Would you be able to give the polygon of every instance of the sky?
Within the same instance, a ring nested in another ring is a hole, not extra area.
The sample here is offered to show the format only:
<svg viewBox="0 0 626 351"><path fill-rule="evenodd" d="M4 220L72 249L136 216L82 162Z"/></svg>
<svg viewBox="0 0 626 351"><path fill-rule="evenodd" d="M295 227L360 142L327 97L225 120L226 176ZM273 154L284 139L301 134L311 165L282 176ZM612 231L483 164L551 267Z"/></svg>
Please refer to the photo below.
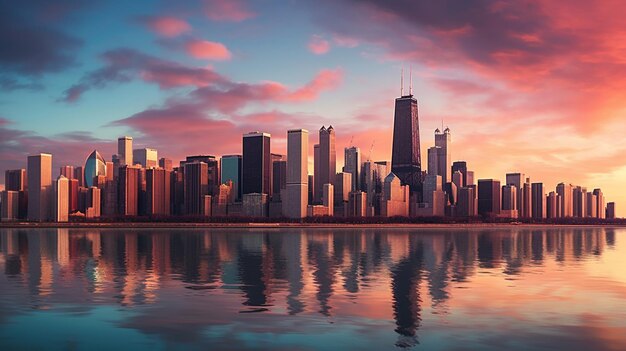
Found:
<svg viewBox="0 0 626 351"><path fill-rule="evenodd" d="M0 0L0 170L26 167L26 156L37 152L52 152L55 168L65 164L80 165L95 148L109 161L116 150L117 136L133 135L136 147L157 147L160 156L180 160L191 154L223 155L241 152L241 134L254 130L272 133L272 152L285 152L287 129L308 128L311 146L317 142L317 129L332 124L336 131L339 168L343 165L343 147L360 146L363 160L390 160L394 99L400 95L400 72L404 68L406 94L412 71L413 92L418 101L423 168L426 168L426 149L434 144L434 130L443 124L452 130L452 160L465 160L478 178L504 179L507 172L521 172L552 190L560 182L602 189L608 201L617 201L617 215L624 216L626 168L626 124L623 116L626 109L626 25L621 15L626 9L624 1L603 0L602 6L590 1L499 1L353 0L281 1L257 0L133 1L31 0L19 2Z"/></svg>

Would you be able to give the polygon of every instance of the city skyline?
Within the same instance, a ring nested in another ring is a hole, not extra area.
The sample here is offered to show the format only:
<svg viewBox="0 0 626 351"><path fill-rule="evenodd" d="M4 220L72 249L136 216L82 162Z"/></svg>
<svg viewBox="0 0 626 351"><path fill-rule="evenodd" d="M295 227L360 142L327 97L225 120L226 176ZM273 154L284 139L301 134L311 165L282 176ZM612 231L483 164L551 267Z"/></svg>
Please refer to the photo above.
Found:
<svg viewBox="0 0 626 351"><path fill-rule="evenodd" d="M560 182L600 187L611 201L625 204L626 196L620 181L626 178L626 166L619 161L626 145L619 137L626 128L619 113L624 109L619 94L624 83L612 73L621 69L615 37L623 26L616 15L583 3L565 5L537 2L527 8L511 2L496 8L488 1L467 12L458 4L386 4L382 3L322 2L317 10L306 4L270 5L262 8L258 3L237 1L227 10L221 1L208 1L202 5L148 6L140 2L123 12L110 5L80 5L76 1L53 8L48 5L13 5L0 15L5 28L30 28L35 39L52 44L35 57L26 49L0 56L2 99L0 106L0 170L25 168L26 156L44 152L53 154L53 174L61 165L81 165L90 151L97 150L108 160L116 151L114 139L121 135L133 135L137 148L157 148L164 157L177 161L197 154L241 154L241 134L264 129L273 136L271 152L286 154L286 130L299 127L312 131L308 154L312 169L314 134L324 124L336 128L337 164L343 164L343 147L359 146L362 160L390 160L393 108L391 97L399 95L400 70L412 71L413 91L420 107L422 169L426 168L426 151L436 143L429 137L435 128L452 127L452 161L465 160L479 178L504 180L505 173L522 172L551 190ZM20 46L20 37L0 36L5 47L21 48L39 43L35 40ZM348 13L345 27L336 24L331 13ZM406 19L404 9L415 10L417 5L424 15ZM522 13L511 26L502 21L515 13ZM268 45L275 37L281 39L285 48ZM99 33L105 28L112 30L110 39ZM296 29L288 35L280 32L285 26ZM617 216L624 216L623 208L617 205ZM4 172L0 172L0 184L5 184ZM405 92L412 80L405 78ZM372 18L366 26L361 18ZM442 14L459 13L457 17Z"/></svg>

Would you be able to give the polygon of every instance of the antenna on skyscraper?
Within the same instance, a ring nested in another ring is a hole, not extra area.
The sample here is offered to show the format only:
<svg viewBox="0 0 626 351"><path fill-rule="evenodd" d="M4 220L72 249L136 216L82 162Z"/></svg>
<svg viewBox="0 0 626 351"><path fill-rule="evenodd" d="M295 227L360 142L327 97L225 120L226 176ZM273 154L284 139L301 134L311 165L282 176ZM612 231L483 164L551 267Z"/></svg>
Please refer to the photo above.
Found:
<svg viewBox="0 0 626 351"><path fill-rule="evenodd" d="M371 161L371 155L374 147L375 141L375 139L374 139L371 145L369 152L367 161Z"/></svg>
<svg viewBox="0 0 626 351"><path fill-rule="evenodd" d="M404 75L403 66L401 69L401 92L400 96L403 96L403 73Z"/></svg>
<svg viewBox="0 0 626 351"><path fill-rule="evenodd" d="M413 95L412 92L412 65L410 65L410 82L409 91L409 95Z"/></svg>

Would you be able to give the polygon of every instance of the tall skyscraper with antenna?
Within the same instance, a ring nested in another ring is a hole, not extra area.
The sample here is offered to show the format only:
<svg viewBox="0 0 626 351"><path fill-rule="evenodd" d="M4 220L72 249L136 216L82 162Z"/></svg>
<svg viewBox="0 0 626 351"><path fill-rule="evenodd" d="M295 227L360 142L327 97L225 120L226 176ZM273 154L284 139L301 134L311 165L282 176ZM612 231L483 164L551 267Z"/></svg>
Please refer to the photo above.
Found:
<svg viewBox="0 0 626 351"><path fill-rule="evenodd" d="M413 97L412 90L412 83L409 84L409 95L403 95L403 71L401 78L401 96L395 99L395 108L393 137L391 170L401 181L402 185L408 185L411 192L421 194L422 187L421 162L418 110L417 100Z"/></svg>

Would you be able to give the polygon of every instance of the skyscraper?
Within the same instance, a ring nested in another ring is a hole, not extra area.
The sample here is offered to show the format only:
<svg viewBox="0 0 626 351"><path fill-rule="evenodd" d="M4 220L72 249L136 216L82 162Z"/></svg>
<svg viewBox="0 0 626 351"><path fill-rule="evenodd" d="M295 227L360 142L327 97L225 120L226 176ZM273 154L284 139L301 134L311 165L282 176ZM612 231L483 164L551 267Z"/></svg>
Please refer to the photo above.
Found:
<svg viewBox="0 0 626 351"><path fill-rule="evenodd" d="M180 163L182 168L186 163L201 162L206 163L207 167L206 169L207 173L208 191L207 195L212 195L216 193L220 183L219 163L215 156L209 155L197 155L195 156L187 156L185 161Z"/></svg>
<svg viewBox="0 0 626 351"><path fill-rule="evenodd" d="M500 214L501 210L501 196L500 181L491 179L478 179L478 213L481 215L485 215L496 216Z"/></svg>
<svg viewBox="0 0 626 351"><path fill-rule="evenodd" d="M517 199L518 194L517 189L514 185L503 185L502 188L502 206L501 211L504 216L510 218L518 218Z"/></svg>
<svg viewBox="0 0 626 351"><path fill-rule="evenodd" d="M417 101L411 93L408 95L404 95L395 99L395 105L394 122L391 170L394 174L400 178L402 185L409 185L411 192L421 193L422 182L419 125Z"/></svg>
<svg viewBox="0 0 626 351"><path fill-rule="evenodd" d="M398 216L409 216L409 190L407 185L402 186L398 177L394 173L390 173L384 180L383 195L381 202L381 216L387 217Z"/></svg>
<svg viewBox="0 0 626 351"><path fill-rule="evenodd" d="M344 163L343 172L352 174L352 191L356 191L360 189L360 177L359 175L361 164L360 148L352 146L344 149ZM320 154L321 152L321 146L320 148Z"/></svg>
<svg viewBox="0 0 626 351"><path fill-rule="evenodd" d="M186 213L190 215L201 215L205 214L205 207L204 200L205 196L209 194L208 175L208 167L205 162L197 162L185 163L184 168L184 201Z"/></svg>
<svg viewBox="0 0 626 351"><path fill-rule="evenodd" d="M461 173L463 177L463 186L467 186L469 184L468 182L467 175L468 171L467 166L467 162L465 161L456 161L452 163L452 168L451 170L453 175L456 171L462 172Z"/></svg>
<svg viewBox="0 0 626 351"><path fill-rule="evenodd" d="M270 183L271 179L270 174L271 161L270 152L270 134L259 132L253 132L243 135L243 148L242 171L242 194L257 193L269 194L271 187Z"/></svg>
<svg viewBox="0 0 626 351"><path fill-rule="evenodd" d="M286 217L293 218L303 218L307 216L308 196L308 131L303 129L289 130L287 134L287 160L286 197L283 201L283 213Z"/></svg>
<svg viewBox="0 0 626 351"><path fill-rule="evenodd" d="M15 170L5 170L5 190L14 191L22 191L26 190L27 184L26 169L19 169Z"/></svg>
<svg viewBox="0 0 626 351"><path fill-rule="evenodd" d="M173 169L172 160L168 158L160 158L159 161L159 166L167 171L172 171Z"/></svg>
<svg viewBox="0 0 626 351"><path fill-rule="evenodd" d="M616 218L615 206L615 202L608 202L606 206L606 211L605 218L608 219L612 219Z"/></svg>
<svg viewBox="0 0 626 351"><path fill-rule="evenodd" d="M69 217L69 185L68 180L64 175L60 175L55 182L54 187L54 193L53 210L54 218L53 218L55 222L67 222Z"/></svg>
<svg viewBox="0 0 626 351"><path fill-rule="evenodd" d="M242 155L226 155L221 158L221 183L227 183L228 181L232 181L232 183L235 201L241 202L242 196L242 189L241 187L242 183L241 179L242 173Z"/></svg>
<svg viewBox="0 0 626 351"><path fill-rule="evenodd" d="M598 218L605 218L605 201L603 193L603 192L598 188L593 190L593 194L594 194L596 198L595 211L595 217Z"/></svg>
<svg viewBox="0 0 626 351"><path fill-rule="evenodd" d="M543 183L532 183L531 187L532 193L532 218L542 219L547 217L546 196L544 189Z"/></svg>
<svg viewBox="0 0 626 351"><path fill-rule="evenodd" d="M66 166L62 166L60 169L60 175L62 175L66 177L68 179L73 179L75 175L75 171L73 166L67 165Z"/></svg>
<svg viewBox="0 0 626 351"><path fill-rule="evenodd" d="M51 203L53 194L52 177L52 155L43 153L36 155L28 156L28 168L27 172L28 182L28 219L32 221L46 221L52 219L52 212Z"/></svg>
<svg viewBox="0 0 626 351"><path fill-rule="evenodd" d="M94 178L101 175L106 175L106 162L103 158L98 151L94 150L89 156L85 162L84 173L84 181L85 187L89 187L94 186Z"/></svg>
<svg viewBox="0 0 626 351"><path fill-rule="evenodd" d="M557 205L560 206L560 211L561 217L573 217L573 189L571 184L559 183L556 189L557 194L560 195L560 203Z"/></svg>
<svg viewBox="0 0 626 351"><path fill-rule="evenodd" d="M506 173L506 185L511 185L515 186L518 190L517 203L517 208L519 212L520 217L525 217L524 207L525 209L523 189L525 178L526 180L524 173Z"/></svg>
<svg viewBox="0 0 626 351"><path fill-rule="evenodd" d="M158 151L153 148L143 148L141 149L137 149L133 150L133 161L136 163L141 164L141 166L147 169L150 168L154 168L158 166Z"/></svg>
<svg viewBox="0 0 626 351"><path fill-rule="evenodd" d="M272 197L272 201L282 201L281 196L281 190L286 190L287 165L287 161L283 160L273 161L272 168L272 180L273 184L272 186L273 192Z"/></svg>
<svg viewBox="0 0 626 351"><path fill-rule="evenodd" d="M126 136L118 138L118 152L119 166L130 165L130 166L134 165L133 160L133 137Z"/></svg>
<svg viewBox="0 0 626 351"><path fill-rule="evenodd" d="M168 216L172 213L170 212L171 192L171 172L161 168L152 168L146 170L146 214L151 216L158 215Z"/></svg>
<svg viewBox="0 0 626 351"><path fill-rule="evenodd" d="M137 216L139 213L139 201L140 191L139 187L141 167L125 165L119 168L118 203L118 214L124 216Z"/></svg>
<svg viewBox="0 0 626 351"><path fill-rule="evenodd" d="M319 131L319 162L315 161L315 166L319 166L319 172L315 168L315 177L314 181L315 189L315 199L320 202L324 185L325 184L334 184L336 172L336 160L335 137L335 132L332 126L326 128L322 126ZM360 163L356 166L360 167Z"/></svg>
<svg viewBox="0 0 626 351"><path fill-rule="evenodd" d="M438 174L442 176L442 182L447 183L451 182L451 136L449 128L445 128L442 133L439 129L435 129L435 146L440 148L439 150L440 152L438 158L439 167Z"/></svg>

